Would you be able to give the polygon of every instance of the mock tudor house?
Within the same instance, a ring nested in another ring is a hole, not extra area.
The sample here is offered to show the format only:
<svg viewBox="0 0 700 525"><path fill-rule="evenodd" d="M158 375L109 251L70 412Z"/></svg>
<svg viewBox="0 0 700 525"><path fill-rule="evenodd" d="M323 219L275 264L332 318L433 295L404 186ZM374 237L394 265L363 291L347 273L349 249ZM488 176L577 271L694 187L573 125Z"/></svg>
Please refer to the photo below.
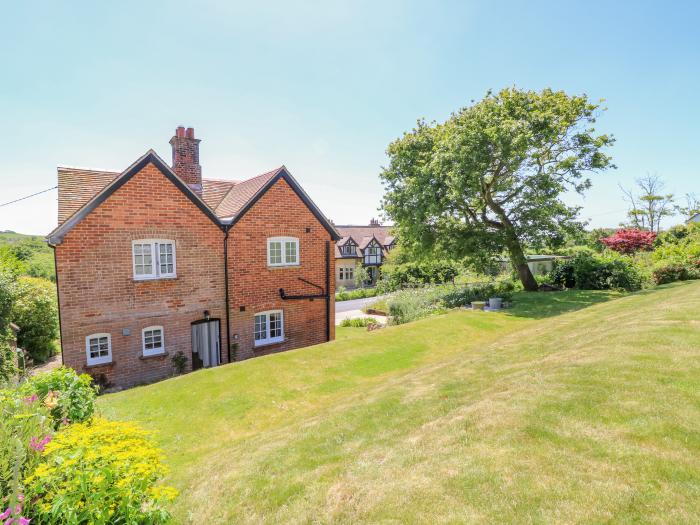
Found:
<svg viewBox="0 0 700 525"><path fill-rule="evenodd" d="M342 237L336 242L335 251L336 267L335 282L336 288L343 287L349 289L356 287L355 276L358 267L362 266L367 269L369 279L367 284L372 285L376 283L380 273L380 268L387 254L395 245L395 238L391 234L391 228L380 224L378 220L371 219L369 226L345 225L336 225L335 228Z"/></svg>
<svg viewBox="0 0 700 525"><path fill-rule="evenodd" d="M191 128L178 127L172 139L172 167L168 165L151 149L121 173L58 167L58 226L47 238L55 253L63 361L66 365L88 373L109 386L128 387L161 379L172 375L172 357L182 352L190 370L324 342L334 338L334 260L332 248L341 237L284 166L243 181L203 179L199 158L199 142Z"/></svg>

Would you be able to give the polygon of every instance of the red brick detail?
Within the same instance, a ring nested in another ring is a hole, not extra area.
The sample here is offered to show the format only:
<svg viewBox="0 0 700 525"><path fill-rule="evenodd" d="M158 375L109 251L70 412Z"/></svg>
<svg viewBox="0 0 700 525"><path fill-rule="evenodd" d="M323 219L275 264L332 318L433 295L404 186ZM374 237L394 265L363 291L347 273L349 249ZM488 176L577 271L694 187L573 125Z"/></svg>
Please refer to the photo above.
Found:
<svg viewBox="0 0 700 525"><path fill-rule="evenodd" d="M279 179L232 228L229 238L229 281L231 316L231 342L239 345L234 358L241 359L326 342L326 304L324 299L302 300L282 300L279 293L281 287L290 295L317 294L321 291L300 281L301 277L326 289L326 240L334 247L329 233L311 212L284 179ZM255 348L253 338L255 312L283 309L285 342ZM293 236L299 239L299 266L267 267L267 237ZM329 258L330 284L330 339L335 337L334 315L335 261L332 250Z"/></svg>
<svg viewBox="0 0 700 525"><path fill-rule="evenodd" d="M170 143L172 147L172 168L175 173L198 194L202 196L202 171L199 161L199 146L200 140L194 138L194 129L178 127L175 135L171 138Z"/></svg>
<svg viewBox="0 0 700 525"><path fill-rule="evenodd" d="M104 374L109 381L118 386L127 386L154 381L171 375L172 367L169 357L182 350L192 365L190 322L202 319L204 310L209 310L212 317L219 317L225 327L223 232L153 165L149 164L116 191L72 229L56 249L63 342L63 358L66 365L95 375ZM150 281L134 281L132 264L132 240L148 238L171 239L176 242L176 278ZM113 365L86 368L85 338L92 333L111 333ZM142 329L152 325L163 325L167 357L142 359ZM130 335L122 335L123 329L129 329ZM222 329L222 348L226 344Z"/></svg>

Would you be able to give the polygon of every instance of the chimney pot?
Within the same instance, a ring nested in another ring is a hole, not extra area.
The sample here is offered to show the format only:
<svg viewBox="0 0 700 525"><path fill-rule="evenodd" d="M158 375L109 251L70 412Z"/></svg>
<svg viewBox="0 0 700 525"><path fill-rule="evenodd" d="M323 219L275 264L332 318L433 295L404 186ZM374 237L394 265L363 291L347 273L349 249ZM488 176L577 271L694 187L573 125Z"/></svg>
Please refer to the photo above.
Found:
<svg viewBox="0 0 700 525"><path fill-rule="evenodd" d="M195 137L194 132L195 131L194 128L187 128L186 131L186 137L192 139L196 138Z"/></svg>
<svg viewBox="0 0 700 525"><path fill-rule="evenodd" d="M176 129L176 136L179 137L185 137L185 128L182 126L178 126Z"/></svg>

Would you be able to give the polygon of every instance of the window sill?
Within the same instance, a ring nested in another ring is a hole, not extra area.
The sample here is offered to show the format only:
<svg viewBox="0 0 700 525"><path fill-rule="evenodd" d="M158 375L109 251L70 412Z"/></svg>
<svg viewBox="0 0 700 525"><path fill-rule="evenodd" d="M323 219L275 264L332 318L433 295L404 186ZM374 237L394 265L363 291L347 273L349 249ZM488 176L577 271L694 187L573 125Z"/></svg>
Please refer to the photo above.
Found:
<svg viewBox="0 0 700 525"><path fill-rule="evenodd" d="M138 358L141 360L146 360L164 357L169 355L168 351L164 351L156 354L144 355L143 354Z"/></svg>
<svg viewBox="0 0 700 525"><path fill-rule="evenodd" d="M256 349L268 347L282 344L288 341L288 337L283 339L270 342L254 343L254 349Z"/></svg>
<svg viewBox="0 0 700 525"><path fill-rule="evenodd" d="M291 268L300 267L300 263L297 263L293 264L285 264L273 265L267 264L267 268L272 270L277 269Z"/></svg>
<svg viewBox="0 0 700 525"><path fill-rule="evenodd" d="M111 367L115 365L115 361L111 361L109 362L92 364L88 364L84 365L83 369L90 369L102 367Z"/></svg>
<svg viewBox="0 0 700 525"><path fill-rule="evenodd" d="M131 279L135 282L146 282L155 281L170 280L174 280L178 278L175 274L174 276L158 277L149 277L139 278L135 277Z"/></svg>

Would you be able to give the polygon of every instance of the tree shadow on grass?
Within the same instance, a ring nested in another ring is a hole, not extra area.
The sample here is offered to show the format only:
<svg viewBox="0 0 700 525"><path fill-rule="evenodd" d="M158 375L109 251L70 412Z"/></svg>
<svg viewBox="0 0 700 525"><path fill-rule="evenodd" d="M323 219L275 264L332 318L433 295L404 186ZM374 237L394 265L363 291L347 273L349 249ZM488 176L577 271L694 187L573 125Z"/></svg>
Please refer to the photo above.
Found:
<svg viewBox="0 0 700 525"><path fill-rule="evenodd" d="M512 308L506 310L506 314L517 317L540 319L557 316L566 313L579 310L597 304L622 297L630 294L606 290L569 290L560 292L519 292L514 295L512 302Z"/></svg>

